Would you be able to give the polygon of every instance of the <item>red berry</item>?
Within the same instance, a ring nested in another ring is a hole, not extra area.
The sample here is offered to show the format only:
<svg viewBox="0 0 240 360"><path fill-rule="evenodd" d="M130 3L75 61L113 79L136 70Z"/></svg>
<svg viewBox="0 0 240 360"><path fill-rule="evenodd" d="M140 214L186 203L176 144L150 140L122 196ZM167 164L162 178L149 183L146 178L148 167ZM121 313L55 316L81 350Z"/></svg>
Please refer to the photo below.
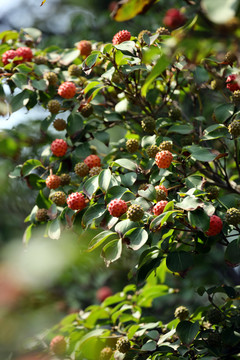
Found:
<svg viewBox="0 0 240 360"><path fill-rule="evenodd" d="M240 90L240 76L236 74L231 74L233 75L229 75L226 80L226 87L232 92L239 90Z"/></svg>
<svg viewBox="0 0 240 360"><path fill-rule="evenodd" d="M74 83L68 81L61 84L58 89L58 94L62 97L66 99L69 99L74 97L76 93L76 87Z"/></svg>
<svg viewBox="0 0 240 360"><path fill-rule="evenodd" d="M163 212L166 205L167 205L168 201L164 200L157 202L157 204L153 207L153 211L154 215L158 216L159 215Z"/></svg>
<svg viewBox="0 0 240 360"><path fill-rule="evenodd" d="M159 190L163 190L166 194L167 197L168 195L168 191L165 187L164 185L158 185L154 187L156 188L154 189Z"/></svg>
<svg viewBox="0 0 240 360"><path fill-rule="evenodd" d="M62 139L57 139L53 141L51 145L51 150L54 155L58 157L64 156L66 154L67 148L67 142Z"/></svg>
<svg viewBox="0 0 240 360"><path fill-rule="evenodd" d="M55 175L51 175L47 177L46 182L46 186L50 189L55 189L59 187L61 182L61 178L59 176Z"/></svg>
<svg viewBox="0 0 240 360"><path fill-rule="evenodd" d="M111 201L108 206L108 210L110 214L111 215L115 217L119 217L124 214L127 210L127 205L125 201L119 199L115 199Z"/></svg>
<svg viewBox="0 0 240 360"><path fill-rule="evenodd" d="M89 155L89 156L85 158L84 163L90 168L96 167L100 167L101 165L101 159L96 155Z"/></svg>
<svg viewBox="0 0 240 360"><path fill-rule="evenodd" d="M22 62L31 61L33 56L31 48L27 47L21 47L16 50L17 54L17 56L22 57L22 60L19 62Z"/></svg>
<svg viewBox="0 0 240 360"><path fill-rule="evenodd" d="M96 294L96 298L101 302L103 302L105 299L113 294L111 289L107 286L102 286L104 287L99 288Z"/></svg>
<svg viewBox="0 0 240 360"><path fill-rule="evenodd" d="M86 206L86 202L83 194L78 192L77 192L70 194L67 199L67 204L70 209L75 210L81 210L85 208Z"/></svg>
<svg viewBox="0 0 240 360"><path fill-rule="evenodd" d="M167 150L163 150L163 151L158 152L155 157L155 161L159 169L160 168L168 168L171 164L173 157L172 153L171 152Z"/></svg>
<svg viewBox="0 0 240 360"><path fill-rule="evenodd" d="M130 40L131 36L131 33L130 32L126 30L122 30L115 34L112 40L112 43L115 45L122 43L122 42Z"/></svg>
<svg viewBox="0 0 240 360"><path fill-rule="evenodd" d="M4 65L6 65L11 62L8 60L11 60L15 58L17 56L18 56L17 52L14 50L9 50L5 52L2 55L2 61Z"/></svg>
<svg viewBox="0 0 240 360"><path fill-rule="evenodd" d="M80 51L81 56L87 56L85 57L89 56L92 50L92 47L91 42L90 42L86 40L84 40L80 41L77 45L77 47Z"/></svg>
<svg viewBox="0 0 240 360"><path fill-rule="evenodd" d="M223 225L222 221L218 216L214 215L213 214L210 218L210 224L209 229L206 233L207 236L214 236L220 233L222 229Z"/></svg>
<svg viewBox="0 0 240 360"><path fill-rule="evenodd" d="M183 14L182 14L178 9L172 8L167 11L163 20L164 25L170 28L176 28L182 26L186 21L186 19Z"/></svg>
<svg viewBox="0 0 240 360"><path fill-rule="evenodd" d="M57 355L63 355L65 353L67 345L66 341L64 337L65 336L58 335L53 338L50 344L50 348L53 353Z"/></svg>

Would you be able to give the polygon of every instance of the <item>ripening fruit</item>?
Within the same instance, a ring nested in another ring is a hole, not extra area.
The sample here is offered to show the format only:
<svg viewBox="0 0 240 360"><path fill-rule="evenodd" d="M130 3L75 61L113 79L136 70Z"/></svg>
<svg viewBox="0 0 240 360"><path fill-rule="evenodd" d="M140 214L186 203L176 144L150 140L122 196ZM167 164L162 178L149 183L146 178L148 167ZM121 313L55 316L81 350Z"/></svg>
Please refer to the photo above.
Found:
<svg viewBox="0 0 240 360"><path fill-rule="evenodd" d="M71 176L68 174L64 174L66 173L60 175L61 185L61 186L68 185L71 181Z"/></svg>
<svg viewBox="0 0 240 360"><path fill-rule="evenodd" d="M70 194L67 199L67 204L70 209L75 210L81 210L85 208L86 206L86 201L83 194L78 192L77 192Z"/></svg>
<svg viewBox="0 0 240 360"><path fill-rule="evenodd" d="M120 199L113 199L108 205L108 210L111 216L112 215L114 217L119 217L126 213L127 209L127 203L124 201Z"/></svg>
<svg viewBox="0 0 240 360"><path fill-rule="evenodd" d="M130 350L131 346L129 340L126 338L121 338L117 341L116 346L116 350L117 350L122 353L126 353Z"/></svg>
<svg viewBox="0 0 240 360"><path fill-rule="evenodd" d="M58 118L54 120L53 124L54 128L58 131L62 131L66 129L67 125L66 121L64 119Z"/></svg>
<svg viewBox="0 0 240 360"><path fill-rule="evenodd" d="M81 76L82 72L82 71L79 67L78 65L73 64L68 67L68 72L70 76L78 77Z"/></svg>
<svg viewBox="0 0 240 360"><path fill-rule="evenodd" d="M167 197L168 195L168 191L164 185L159 185L155 186L156 191L159 190L163 190L165 193Z"/></svg>
<svg viewBox="0 0 240 360"><path fill-rule="evenodd" d="M157 204L153 207L153 211L154 215L158 216L159 215L164 211L164 209L166 206L168 202L169 201L164 200L157 202Z"/></svg>
<svg viewBox="0 0 240 360"><path fill-rule="evenodd" d="M44 74L43 78L47 81L48 81L49 85L55 86L57 84L58 80L58 76L53 72L48 72Z"/></svg>
<svg viewBox="0 0 240 360"><path fill-rule="evenodd" d="M50 344L50 349L54 354L59 355L63 355L65 353L67 346L66 340L65 340L64 336L58 335L53 338Z"/></svg>
<svg viewBox="0 0 240 360"><path fill-rule="evenodd" d="M106 347L101 350L99 359L102 360L110 360L111 357L113 353L112 349L110 347Z"/></svg>
<svg viewBox="0 0 240 360"><path fill-rule="evenodd" d="M156 199L158 202L162 200L165 200L167 198L166 193L164 190L160 189L156 189L156 188L155 186L156 192Z"/></svg>
<svg viewBox="0 0 240 360"><path fill-rule="evenodd" d="M106 286L102 286L104 287L99 288L96 293L96 297L98 301L102 302L107 298L113 294L113 293L110 287Z"/></svg>
<svg viewBox="0 0 240 360"><path fill-rule="evenodd" d="M93 111L93 107L92 105L88 103L88 104L85 105L80 107L80 110L79 110L82 116L86 118L90 116L91 114L92 116Z"/></svg>
<svg viewBox="0 0 240 360"><path fill-rule="evenodd" d="M186 19L182 13L177 9L174 8L170 8L166 13L163 19L163 24L172 29L182 26L186 21Z"/></svg>
<svg viewBox="0 0 240 360"><path fill-rule="evenodd" d="M78 176L83 177L87 176L89 172L89 167L83 162L79 163L77 163L74 168L74 171Z"/></svg>
<svg viewBox="0 0 240 360"><path fill-rule="evenodd" d="M115 34L112 40L113 45L117 45L125 41L126 41L130 40L131 36L131 33L130 32L126 30L122 30Z"/></svg>
<svg viewBox="0 0 240 360"><path fill-rule="evenodd" d="M171 141L163 141L159 146L160 150L167 150L171 151L173 147L173 145Z"/></svg>
<svg viewBox="0 0 240 360"><path fill-rule="evenodd" d="M33 56L31 48L27 47L21 47L16 50L17 54L17 56L22 57L22 61L21 62L31 61Z"/></svg>
<svg viewBox="0 0 240 360"><path fill-rule="evenodd" d="M76 93L76 87L74 83L68 81L61 84L58 89L58 93L61 97L66 99L70 99L74 97Z"/></svg>
<svg viewBox="0 0 240 360"><path fill-rule="evenodd" d="M228 129L229 133L234 137L232 138L236 138L240 136L240 119L237 119L233 121L229 124Z"/></svg>
<svg viewBox="0 0 240 360"><path fill-rule="evenodd" d="M97 155L93 154L88 156L84 159L84 163L90 168L96 167L100 167L101 165L101 160Z"/></svg>
<svg viewBox="0 0 240 360"><path fill-rule="evenodd" d="M186 320L189 315L189 310L184 306L181 306L177 307L174 313L175 318L177 318L181 321Z"/></svg>
<svg viewBox="0 0 240 360"><path fill-rule="evenodd" d="M102 170L102 168L97 166L92 168L91 168L89 172L90 177L97 175L99 175L99 174Z"/></svg>
<svg viewBox="0 0 240 360"><path fill-rule="evenodd" d="M55 175L49 175L46 180L46 186L50 189L55 189L59 187L61 182L61 180L59 176Z"/></svg>
<svg viewBox="0 0 240 360"><path fill-rule="evenodd" d="M138 150L139 146L139 143L137 139L131 139L127 140L126 144L126 148L129 153L134 153Z"/></svg>
<svg viewBox="0 0 240 360"><path fill-rule="evenodd" d="M77 48L80 52L81 56L85 56L85 57L89 56L92 50L92 47L91 42L90 42L86 40L81 40L79 43L78 41Z"/></svg>
<svg viewBox="0 0 240 360"><path fill-rule="evenodd" d="M222 221L218 216L214 215L213 214L210 218L210 225L208 230L205 234L208 236L213 236L217 235L221 232L223 225Z"/></svg>
<svg viewBox="0 0 240 360"><path fill-rule="evenodd" d="M66 196L64 192L62 191L58 191L56 192L50 196L50 199L58 206L63 206L66 202ZM61 178L60 180L60 185L61 183Z"/></svg>
<svg viewBox="0 0 240 360"><path fill-rule="evenodd" d="M228 89L232 92L237 91L235 90L240 90L240 76L237 74L232 74L228 76L226 80L226 85L227 89Z"/></svg>
<svg viewBox="0 0 240 360"><path fill-rule="evenodd" d="M153 134L155 130L156 126L156 120L151 117L147 117L141 121L141 126L144 131L145 132L151 134Z"/></svg>
<svg viewBox="0 0 240 360"><path fill-rule="evenodd" d="M226 221L228 224L238 226L236 225L240 224L240 210L236 208L231 208L227 210L226 217L225 216Z"/></svg>
<svg viewBox="0 0 240 360"><path fill-rule="evenodd" d="M235 90L237 91L234 91L231 97L231 100L234 104L239 105L240 103L240 90Z"/></svg>
<svg viewBox="0 0 240 360"><path fill-rule="evenodd" d="M147 155L151 158L155 158L156 155L159 151L159 147L156 145L151 145L147 147L146 150Z"/></svg>
<svg viewBox="0 0 240 360"><path fill-rule="evenodd" d="M47 213L47 209L43 208L42 209L38 209L35 216L36 220L40 222L46 222L49 218Z"/></svg>
<svg viewBox="0 0 240 360"><path fill-rule="evenodd" d="M57 114L60 110L61 109L61 105L59 101L57 100L51 100L49 101L47 106L49 111L53 114Z"/></svg>
<svg viewBox="0 0 240 360"><path fill-rule="evenodd" d="M158 152L155 157L155 161L158 168L168 168L171 164L173 157L172 153L171 152L167 150L163 150L163 151Z"/></svg>
<svg viewBox="0 0 240 360"><path fill-rule="evenodd" d="M138 204L134 204L130 206L127 211L127 218L132 221L136 222L141 220L143 218L144 212L143 208L139 205Z"/></svg>
<svg viewBox="0 0 240 360"><path fill-rule="evenodd" d="M61 157L65 155L67 151L67 142L62 139L56 139L52 142L51 146L51 150L54 155L58 157Z"/></svg>
<svg viewBox="0 0 240 360"><path fill-rule="evenodd" d="M48 61L46 57L44 56L39 55L34 58L34 62L39 65L43 64L46 65Z"/></svg>
<svg viewBox="0 0 240 360"><path fill-rule="evenodd" d="M2 55L2 61L4 65L4 66L11 62L10 60L14 59L17 55L18 56L17 52L14 50L9 50L5 52Z"/></svg>

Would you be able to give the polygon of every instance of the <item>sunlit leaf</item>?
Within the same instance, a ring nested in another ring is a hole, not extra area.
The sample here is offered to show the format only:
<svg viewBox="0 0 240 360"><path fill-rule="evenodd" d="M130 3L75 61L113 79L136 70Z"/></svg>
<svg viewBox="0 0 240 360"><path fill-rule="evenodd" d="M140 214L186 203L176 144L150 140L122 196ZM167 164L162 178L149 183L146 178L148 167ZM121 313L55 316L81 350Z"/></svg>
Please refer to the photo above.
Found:
<svg viewBox="0 0 240 360"><path fill-rule="evenodd" d="M150 7L152 7L156 0L130 0L128 1L122 1L118 6L118 8L116 12L113 17L114 19L115 20L119 22L124 21L131 19L136 16L136 15L145 13Z"/></svg>

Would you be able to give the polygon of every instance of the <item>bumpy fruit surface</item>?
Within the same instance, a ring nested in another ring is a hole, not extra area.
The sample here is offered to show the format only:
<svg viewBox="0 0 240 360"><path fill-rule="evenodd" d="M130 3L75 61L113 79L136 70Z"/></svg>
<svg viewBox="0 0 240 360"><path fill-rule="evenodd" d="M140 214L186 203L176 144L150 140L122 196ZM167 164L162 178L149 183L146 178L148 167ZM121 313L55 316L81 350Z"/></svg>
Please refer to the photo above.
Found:
<svg viewBox="0 0 240 360"><path fill-rule="evenodd" d="M158 152L155 157L155 161L159 169L160 168L168 168L171 164L173 157L172 153L171 152L167 150L163 150L163 151Z"/></svg>
<svg viewBox="0 0 240 360"><path fill-rule="evenodd" d="M49 101L47 106L49 111L53 114L57 114L60 110L61 106L60 102L56 100L51 100Z"/></svg>
<svg viewBox="0 0 240 360"><path fill-rule="evenodd" d="M21 47L16 50L17 54L17 56L22 57L22 62L31 61L33 56L31 48L27 47Z"/></svg>
<svg viewBox="0 0 240 360"><path fill-rule="evenodd" d="M152 118L150 117L148 117L144 119L141 122L142 130L143 128L144 132L152 134L152 132L153 134L156 126L156 121Z"/></svg>
<svg viewBox="0 0 240 360"><path fill-rule="evenodd" d="M167 197L165 191L161 189L156 189L156 200L158 201L165 200Z"/></svg>
<svg viewBox="0 0 240 360"><path fill-rule="evenodd" d="M154 215L158 216L159 215L164 211L164 209L166 206L168 202L169 201L164 200L157 202L157 204L153 207L153 211Z"/></svg>
<svg viewBox="0 0 240 360"><path fill-rule="evenodd" d="M59 176L55 175L49 175L46 180L46 186L50 189L55 189L59 187L61 182L61 180Z"/></svg>
<svg viewBox="0 0 240 360"><path fill-rule="evenodd" d="M4 66L11 62L10 60L14 59L17 55L18 56L17 52L14 50L9 50L5 52L2 55L2 61L4 65Z"/></svg>
<svg viewBox="0 0 240 360"><path fill-rule="evenodd" d="M237 119L233 121L229 124L228 129L229 133L235 138L239 137L240 135L240 119Z"/></svg>
<svg viewBox="0 0 240 360"><path fill-rule="evenodd" d="M126 148L129 153L134 153L138 150L139 146L139 143L137 139L131 139L127 140L126 144Z"/></svg>
<svg viewBox="0 0 240 360"><path fill-rule="evenodd" d="M235 90L237 91L234 91L231 97L231 101L235 104L237 105L240 104L240 90Z"/></svg>
<svg viewBox="0 0 240 360"><path fill-rule="evenodd" d="M156 34L157 33L160 35L170 35L170 31L166 28L164 27L160 27L156 30Z"/></svg>
<svg viewBox="0 0 240 360"><path fill-rule="evenodd" d="M130 206L127 211L127 218L132 221L136 222L141 220L144 214L144 210L143 209L140 205L134 204Z"/></svg>
<svg viewBox="0 0 240 360"><path fill-rule="evenodd" d="M217 199L219 195L219 188L215 186L210 186L206 188L206 192L208 193L207 196L209 200Z"/></svg>
<svg viewBox="0 0 240 360"><path fill-rule="evenodd" d="M181 113L180 109L179 109L176 107L172 107L169 111L168 116L169 114L169 117L173 120L179 120L181 117Z"/></svg>
<svg viewBox="0 0 240 360"><path fill-rule="evenodd" d="M47 81L48 81L49 85L53 85L53 86L57 84L58 80L58 79L57 75L53 72L48 72L44 74L43 78Z"/></svg>
<svg viewBox="0 0 240 360"><path fill-rule="evenodd" d="M66 197L65 193L61 191L58 191L56 192L50 196L50 198L55 204L59 206L63 206L66 202ZM60 180L61 182L61 179Z"/></svg>
<svg viewBox="0 0 240 360"><path fill-rule="evenodd" d="M232 92L237 91L235 90L240 90L240 76L236 74L231 74L233 75L229 75L226 80L226 85L227 89L228 89Z"/></svg>
<svg viewBox="0 0 240 360"><path fill-rule="evenodd" d="M145 43L144 39L143 38L144 34L148 35L150 37L151 36L151 32L148 30L143 30L138 34L138 38L139 42Z"/></svg>
<svg viewBox="0 0 240 360"><path fill-rule="evenodd" d="M66 121L64 119L58 118L54 120L53 124L54 128L58 131L62 131L66 129L67 125Z"/></svg>
<svg viewBox="0 0 240 360"><path fill-rule="evenodd" d="M75 210L81 210L85 208L86 206L86 202L83 194L78 192L77 192L70 194L67 199L67 204L70 209Z"/></svg>
<svg viewBox="0 0 240 360"><path fill-rule="evenodd" d="M147 147L146 151L147 155L151 158L155 158L156 155L159 151L159 147L156 145L151 145Z"/></svg>
<svg viewBox="0 0 240 360"><path fill-rule="evenodd" d="M210 225L208 231L206 233L207 236L213 236L217 235L221 232L223 224L221 219L217 216L216 215L212 215L210 218Z"/></svg>
<svg viewBox="0 0 240 360"><path fill-rule="evenodd" d="M173 147L173 145L171 141L163 141L160 145L160 147L159 145L160 150L167 150L171 151Z"/></svg>
<svg viewBox="0 0 240 360"><path fill-rule="evenodd" d="M163 20L164 25L165 25L170 28L176 28L181 26L186 22L186 18L181 14L179 10L174 8L172 8L167 11Z"/></svg>
<svg viewBox="0 0 240 360"><path fill-rule="evenodd" d="M58 89L58 93L61 97L66 99L70 99L74 97L76 93L76 87L74 83L68 81L61 84Z"/></svg>
<svg viewBox="0 0 240 360"><path fill-rule="evenodd" d="M103 360L110 360L111 357L113 353L112 349L110 347L106 347L102 349L100 353L100 358L98 359Z"/></svg>
<svg viewBox="0 0 240 360"><path fill-rule="evenodd" d="M61 157L65 155L67 151L67 142L62 139L56 139L52 142L51 146L51 150L54 155L58 157Z"/></svg>
<svg viewBox="0 0 240 360"><path fill-rule="evenodd" d="M117 341L116 346L116 350L117 350L122 353L126 353L130 350L131 346L129 340L125 338L121 338Z"/></svg>
<svg viewBox="0 0 240 360"><path fill-rule="evenodd" d="M70 76L73 76L77 77L81 76L82 71L79 67L78 65L73 64L68 67L68 72Z"/></svg>
<svg viewBox="0 0 240 360"><path fill-rule="evenodd" d="M59 355L63 355L65 353L67 346L66 340L65 340L64 336L58 335L53 338L50 344L50 349L54 354Z"/></svg>
<svg viewBox="0 0 240 360"><path fill-rule="evenodd" d="M240 224L240 210L235 208L231 208L227 210L226 217L225 216L226 221L228 224L238 226L236 225Z"/></svg>
<svg viewBox="0 0 240 360"><path fill-rule="evenodd" d="M74 171L78 176L83 177L87 176L89 172L89 167L83 162L79 163L77 163L74 168Z"/></svg>
<svg viewBox="0 0 240 360"><path fill-rule="evenodd" d="M42 209L38 209L35 216L36 220L40 222L46 222L49 218L47 213L47 209L43 208Z"/></svg>
<svg viewBox="0 0 240 360"><path fill-rule="evenodd" d="M189 315L189 310L184 306L181 306L177 307L174 313L174 316L180 320L181 321L186 320Z"/></svg>
<svg viewBox="0 0 240 360"><path fill-rule="evenodd" d="M102 286L104 287L99 288L96 293L96 297L98 301L102 302L107 298L113 294L113 293L110 287L106 286Z"/></svg>
<svg viewBox="0 0 240 360"><path fill-rule="evenodd" d="M156 186L155 187L156 191L159 190L163 190L165 192L166 196L168 196L168 192L167 188L163 185L158 185Z"/></svg>
<svg viewBox="0 0 240 360"><path fill-rule="evenodd" d="M108 205L108 210L111 216L112 215L114 217L119 217L125 213L126 213L127 209L127 205L126 202L120 199L113 199Z"/></svg>
<svg viewBox="0 0 240 360"><path fill-rule="evenodd" d="M43 64L47 64L47 62L48 62L46 57L44 56L39 55L34 58L34 62L39 65Z"/></svg>
<svg viewBox="0 0 240 360"><path fill-rule="evenodd" d="M84 105L82 108L81 106L80 112L82 116L86 118L90 116L91 114L92 116L93 110L93 106L91 104L88 104Z"/></svg>
<svg viewBox="0 0 240 360"><path fill-rule="evenodd" d="M86 40L80 40L82 41L78 42L77 47L79 51L80 49L80 52L81 56L85 56L85 57L89 56L92 50L92 47L91 42L90 42Z"/></svg>
<svg viewBox="0 0 240 360"><path fill-rule="evenodd" d="M227 64L232 65L236 60L237 62L237 58L236 54L231 51L227 52L224 58L224 62L229 63Z"/></svg>
<svg viewBox="0 0 240 360"><path fill-rule="evenodd" d="M214 325L214 324L218 324L222 321L224 317L221 311L215 308L211 309L207 312L206 317L209 322Z"/></svg>
<svg viewBox="0 0 240 360"><path fill-rule="evenodd" d="M212 89L215 90L219 90L223 89L223 88L225 85L224 81L221 79L215 79L211 81L211 85L210 83Z"/></svg>
<svg viewBox="0 0 240 360"><path fill-rule="evenodd" d="M115 34L112 40L113 45L116 45L122 43L122 42L130 40L131 36L131 33L130 32L126 30L122 30Z"/></svg>
<svg viewBox="0 0 240 360"><path fill-rule="evenodd" d="M99 174L102 170L102 168L100 167L94 167L90 169L89 174L91 177L96 175L100 175Z"/></svg>
<svg viewBox="0 0 240 360"><path fill-rule="evenodd" d="M101 165L101 160L97 155L93 154L94 155L90 155L84 159L84 163L90 168L96 167L100 167Z"/></svg>
<svg viewBox="0 0 240 360"><path fill-rule="evenodd" d="M150 184L144 183L140 185L138 189L139 190L144 190L144 191L148 189L149 185Z"/></svg>
<svg viewBox="0 0 240 360"><path fill-rule="evenodd" d="M64 174L66 173L60 175L61 185L61 186L68 185L71 181L71 176L68 174Z"/></svg>

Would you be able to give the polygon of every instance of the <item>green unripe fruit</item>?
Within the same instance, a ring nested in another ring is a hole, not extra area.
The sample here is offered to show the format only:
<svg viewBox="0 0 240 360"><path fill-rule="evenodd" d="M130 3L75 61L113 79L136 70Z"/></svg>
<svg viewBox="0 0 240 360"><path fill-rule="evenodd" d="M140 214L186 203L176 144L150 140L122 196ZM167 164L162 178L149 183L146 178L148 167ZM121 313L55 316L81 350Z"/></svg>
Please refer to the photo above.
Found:
<svg viewBox="0 0 240 360"><path fill-rule="evenodd" d="M236 138L240 136L240 119L236 119L238 120L235 120L231 123L229 124L228 129L229 133L234 137L232 138Z"/></svg>
<svg viewBox="0 0 240 360"><path fill-rule="evenodd" d="M89 80L87 78L83 76L79 76L78 83L79 85L83 85Z"/></svg>
<svg viewBox="0 0 240 360"><path fill-rule="evenodd" d="M154 133L156 126L156 122L152 117L148 117L144 119L141 122L142 130L143 128L144 132L151 134Z"/></svg>
<svg viewBox="0 0 240 360"><path fill-rule="evenodd" d="M160 147L159 145L160 150L167 150L172 151L173 145L171 141L163 141L160 145Z"/></svg>
<svg viewBox="0 0 240 360"><path fill-rule="evenodd" d="M159 152L159 147L155 145L150 145L152 146L147 147L146 151L147 155L151 158L155 158L156 154Z"/></svg>
<svg viewBox="0 0 240 360"><path fill-rule="evenodd" d="M234 91L231 97L231 101L235 104L237 105L240 104L240 90L235 90L237 91Z"/></svg>
<svg viewBox="0 0 240 360"><path fill-rule="evenodd" d="M55 119L53 123L54 128L58 131L62 131L66 129L67 125L66 121L63 119L57 118L59 119Z"/></svg>
<svg viewBox="0 0 240 360"><path fill-rule="evenodd" d="M170 35L170 31L166 28L164 27L160 27L156 30L156 34L157 33L160 35Z"/></svg>
<svg viewBox="0 0 240 360"><path fill-rule="evenodd" d="M48 61L46 57L39 55L40 56L36 56L34 59L34 60L37 65L46 64L47 64Z"/></svg>
<svg viewBox="0 0 240 360"><path fill-rule="evenodd" d="M91 116L93 112L93 108L91 104L87 104L81 108L80 112L82 116L86 118L90 116L90 114Z"/></svg>
<svg viewBox="0 0 240 360"><path fill-rule="evenodd" d="M113 353L112 349L110 347L106 347L104 348L103 348L100 354L100 360L109 360L111 357Z"/></svg>
<svg viewBox="0 0 240 360"><path fill-rule="evenodd" d="M214 325L215 324L219 324L222 320L223 322L224 317L222 313L218 309L214 308L212 309L210 309L207 313L206 317L207 319L210 323L210 324Z"/></svg>
<svg viewBox="0 0 240 360"><path fill-rule="evenodd" d="M138 34L138 38L139 42L144 43L145 43L145 42L143 38L144 34L148 35L150 37L151 36L151 32L148 30L143 30Z"/></svg>
<svg viewBox="0 0 240 360"><path fill-rule="evenodd" d="M61 106L59 101L55 100L51 100L49 101L47 106L49 111L53 114L57 114L60 110Z"/></svg>
<svg viewBox="0 0 240 360"><path fill-rule="evenodd" d="M219 346L221 342L221 338L220 334L216 333L210 333L207 339L208 344L211 346Z"/></svg>
<svg viewBox="0 0 240 360"><path fill-rule="evenodd" d="M126 353L130 350L131 346L129 340L125 338L121 338L117 341L116 346L116 350L117 350L122 353Z"/></svg>
<svg viewBox="0 0 240 360"><path fill-rule="evenodd" d="M55 86L57 84L58 80L58 79L57 75L53 72L48 72L44 74L43 78L47 81L48 81L49 85Z"/></svg>
<svg viewBox="0 0 240 360"><path fill-rule="evenodd" d="M210 85L211 85L212 90L220 90L224 88L225 86L225 82L221 79L216 79L212 80Z"/></svg>
<svg viewBox="0 0 240 360"><path fill-rule="evenodd" d="M102 170L102 168L97 166L92 168L91 168L89 172L89 174L91 177L99 174Z"/></svg>
<svg viewBox="0 0 240 360"><path fill-rule="evenodd" d="M184 319L188 318L189 314L189 311L185 306L181 306L177 308L176 309L174 313L174 316L180 320L181 321L186 320Z"/></svg>
<svg viewBox="0 0 240 360"><path fill-rule="evenodd" d="M206 188L206 192L208 193L207 196L209 200L217 199L219 195L219 188L215 186L210 186Z"/></svg>
<svg viewBox="0 0 240 360"><path fill-rule="evenodd" d="M127 151L130 153L134 153L138 150L139 146L139 143L137 139L129 139L128 141L127 139L126 145Z"/></svg>
<svg viewBox="0 0 240 360"><path fill-rule="evenodd" d="M63 206L66 202L66 197L65 193L61 191L58 191L56 192L50 196L50 199L58 206Z"/></svg>
<svg viewBox="0 0 240 360"><path fill-rule="evenodd" d="M170 109L168 114L171 119L175 121L176 120L182 119L181 118L181 113L180 109L179 109L175 107L174 107Z"/></svg>
<svg viewBox="0 0 240 360"><path fill-rule="evenodd" d="M71 182L71 176L68 174L61 174L60 177L60 181L61 181L60 185L62 186L67 185Z"/></svg>
<svg viewBox="0 0 240 360"><path fill-rule="evenodd" d="M42 209L38 209L35 216L36 220L40 222L45 222L49 220L48 214L47 213L47 209L43 208Z"/></svg>
<svg viewBox="0 0 240 360"><path fill-rule="evenodd" d="M232 65L236 60L237 62L237 58L236 54L231 51L227 52L224 58L224 62L229 63L227 64Z"/></svg>
<svg viewBox="0 0 240 360"><path fill-rule="evenodd" d="M68 67L68 72L70 76L78 77L81 76L82 71L79 67L78 65L73 64Z"/></svg>
<svg viewBox="0 0 240 360"><path fill-rule="evenodd" d="M144 214L144 210L143 209L140 205L134 204L130 206L127 211L127 218L132 221L136 222L141 220Z"/></svg>
<svg viewBox="0 0 240 360"><path fill-rule="evenodd" d="M225 216L226 221L228 224L237 226L240 222L240 210L239 210L235 208L231 208L227 210L226 217Z"/></svg>
<svg viewBox="0 0 240 360"><path fill-rule="evenodd" d="M84 177L88 175L89 171L89 167L83 162L81 163L77 163L74 168L75 173L79 176L82 177Z"/></svg>
<svg viewBox="0 0 240 360"><path fill-rule="evenodd" d="M161 201L162 200L166 200L167 196L165 191L161 189L156 189L156 198L157 202Z"/></svg>

